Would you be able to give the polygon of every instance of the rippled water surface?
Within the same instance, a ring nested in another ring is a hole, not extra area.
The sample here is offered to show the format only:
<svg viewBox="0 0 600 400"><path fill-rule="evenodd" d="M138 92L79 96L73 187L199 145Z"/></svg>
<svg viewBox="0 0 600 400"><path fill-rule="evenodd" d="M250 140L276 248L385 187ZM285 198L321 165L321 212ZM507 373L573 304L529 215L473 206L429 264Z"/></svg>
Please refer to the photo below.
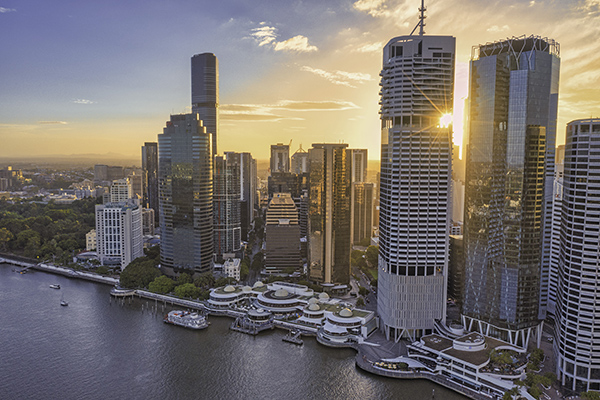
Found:
<svg viewBox="0 0 600 400"><path fill-rule="evenodd" d="M0 265L0 399L323 399L402 399L411 400L430 399L435 388L435 399L465 399L458 394L426 381L402 381L374 376L355 368L353 350L330 349L318 344L313 338L306 338L302 347L281 341L284 331L276 330L262 333L256 337L228 330L231 319L210 317L211 327L202 331L193 331L162 323L163 309L159 302L158 313L149 312L155 303L138 299L121 303L110 299L109 286L38 272L22 275L12 272L12 266ZM68 307L60 307L61 296L69 303ZM49 284L61 284L61 290L50 289Z"/></svg>

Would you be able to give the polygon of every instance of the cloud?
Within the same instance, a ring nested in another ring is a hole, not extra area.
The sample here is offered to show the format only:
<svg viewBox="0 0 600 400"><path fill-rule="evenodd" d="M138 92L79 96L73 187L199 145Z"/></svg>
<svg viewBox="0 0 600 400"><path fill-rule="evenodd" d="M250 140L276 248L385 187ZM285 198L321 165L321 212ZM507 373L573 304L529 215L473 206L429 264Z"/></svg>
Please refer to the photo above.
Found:
<svg viewBox="0 0 600 400"><path fill-rule="evenodd" d="M259 46L263 46L272 43L276 38L276 28L268 26L260 26L262 27L251 29L251 36L257 41ZM260 23L263 24L265 23Z"/></svg>
<svg viewBox="0 0 600 400"><path fill-rule="evenodd" d="M95 102L90 100L84 99L76 99L72 101L72 102L76 104L83 104L87 105L90 104L94 104Z"/></svg>
<svg viewBox="0 0 600 400"><path fill-rule="evenodd" d="M339 85L346 86L352 88L357 87L353 85L349 81L361 83L372 80L371 76L369 74L357 73L352 73L343 71L339 71L330 72L320 69L307 66L302 66L301 69L303 71L310 72L327 80L334 84Z"/></svg>
<svg viewBox="0 0 600 400"><path fill-rule="evenodd" d="M305 101L283 100L275 104L225 104L220 106L219 113L220 119L224 120L247 121L267 121L274 122L284 120L304 120L304 118L282 115L286 112L327 111L341 111L360 108L352 102L331 100L332 101Z"/></svg>
<svg viewBox="0 0 600 400"><path fill-rule="evenodd" d="M283 51L306 52L311 52L319 50L316 46L309 44L307 36L298 35L287 40L280 42L276 42L274 49L276 51Z"/></svg>
<svg viewBox="0 0 600 400"><path fill-rule="evenodd" d="M384 46L382 42L378 42L374 43L371 43L362 45L362 46L355 49L354 48L354 52L365 53L375 52L379 52L382 51L383 47Z"/></svg>
<svg viewBox="0 0 600 400"><path fill-rule="evenodd" d="M366 12L370 15L374 17L389 16L389 10L385 4L385 0L359 0L352 4L354 8L360 11Z"/></svg>
<svg viewBox="0 0 600 400"><path fill-rule="evenodd" d="M15 9L0 7L0 13L4 13L15 12L18 10Z"/></svg>
<svg viewBox="0 0 600 400"><path fill-rule="evenodd" d="M316 46L309 44L309 39L302 35L298 35L283 41L277 41L277 28L269 25L265 22L261 22L260 27L251 29L250 37L257 42L259 47L270 45L276 51L305 52L313 52L319 50Z"/></svg>
<svg viewBox="0 0 600 400"><path fill-rule="evenodd" d="M487 32L493 33L497 33L506 31L510 30L510 27L508 25L504 25L500 27L497 25L493 25L487 29Z"/></svg>
<svg viewBox="0 0 600 400"><path fill-rule="evenodd" d="M64 125L68 124L67 122L63 121L39 121L36 123L44 125Z"/></svg>

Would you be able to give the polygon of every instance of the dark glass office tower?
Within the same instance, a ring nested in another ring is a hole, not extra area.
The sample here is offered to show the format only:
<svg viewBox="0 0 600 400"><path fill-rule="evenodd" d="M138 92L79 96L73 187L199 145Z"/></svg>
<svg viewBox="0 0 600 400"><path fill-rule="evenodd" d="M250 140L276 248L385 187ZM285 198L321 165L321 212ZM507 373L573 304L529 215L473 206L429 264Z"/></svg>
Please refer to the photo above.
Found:
<svg viewBox="0 0 600 400"><path fill-rule="evenodd" d="M172 276L185 272L191 275L203 273L211 270L213 255L213 178L211 150L211 135L206 132L197 114L171 115L162 134L158 134L160 220L161 234L161 262L163 271Z"/></svg>
<svg viewBox="0 0 600 400"><path fill-rule="evenodd" d="M158 190L158 143L154 142L145 142L142 148L142 167L144 174L144 184L143 182L144 190L144 207L153 209L155 214L155 218L158 218L159 213Z"/></svg>
<svg viewBox="0 0 600 400"><path fill-rule="evenodd" d="M241 249L241 224L240 201L240 169L236 162L236 157L229 153L225 156L218 156L214 157L214 184L213 203L214 223L213 227L214 231L214 250L217 262L220 263L225 259Z"/></svg>
<svg viewBox="0 0 600 400"><path fill-rule="evenodd" d="M192 112L199 115L207 132L211 134L212 140L212 153L213 157L217 154L218 124L219 91L218 86L219 81L218 70L218 61L215 55L211 53L201 53L193 56L191 60L191 81L192 87L191 92L192 108Z"/></svg>
<svg viewBox="0 0 600 400"><path fill-rule="evenodd" d="M310 253L309 271L311 279L324 283L333 283L348 284L350 279L351 220L350 211L350 162L346 144L313 144L313 148L309 149L310 171L309 204L309 227L310 235L309 239Z"/></svg>
<svg viewBox="0 0 600 400"><path fill-rule="evenodd" d="M523 36L475 47L472 55L470 81L470 136L467 150L464 225L465 278L463 308L463 320L468 328L526 347L532 338L540 339L539 305L542 268L548 268L557 107L559 67L559 45L552 40L535 36Z"/></svg>

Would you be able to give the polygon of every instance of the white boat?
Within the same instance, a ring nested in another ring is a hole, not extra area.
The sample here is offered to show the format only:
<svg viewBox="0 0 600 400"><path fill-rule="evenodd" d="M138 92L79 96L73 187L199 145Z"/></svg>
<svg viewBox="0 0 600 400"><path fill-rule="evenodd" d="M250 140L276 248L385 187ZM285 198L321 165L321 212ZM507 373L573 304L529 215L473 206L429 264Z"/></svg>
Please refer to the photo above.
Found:
<svg viewBox="0 0 600 400"><path fill-rule="evenodd" d="M195 312L193 313L179 310L175 310L170 312L165 316L164 321L166 323L177 325L192 329L197 329L197 330L206 328L209 324L204 316Z"/></svg>
<svg viewBox="0 0 600 400"><path fill-rule="evenodd" d="M48 286L51 288L56 289L60 289L60 285L58 284L53 284Z"/></svg>
<svg viewBox="0 0 600 400"><path fill-rule="evenodd" d="M63 306L68 306L68 303L66 301L62 300L61 299L60 305Z"/></svg>

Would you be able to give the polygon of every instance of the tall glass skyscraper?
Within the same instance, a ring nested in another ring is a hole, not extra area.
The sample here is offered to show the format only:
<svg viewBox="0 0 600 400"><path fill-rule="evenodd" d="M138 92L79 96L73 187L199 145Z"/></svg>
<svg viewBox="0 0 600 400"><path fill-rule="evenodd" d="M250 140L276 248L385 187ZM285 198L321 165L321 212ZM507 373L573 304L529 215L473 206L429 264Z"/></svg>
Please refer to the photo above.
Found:
<svg viewBox="0 0 600 400"><path fill-rule="evenodd" d="M554 352L557 362L557 375L562 385L569 389L579 392L584 392L589 390L600 391L600 349L597 344L600 340L600 317L598 310L600 255L599 237L600 233L600 119L585 119L570 122L567 126L564 166L564 178L558 271Z"/></svg>
<svg viewBox="0 0 600 400"><path fill-rule="evenodd" d="M159 213L158 194L158 142L145 142L142 148L142 167L144 175L143 177L144 195L143 203L144 207L153 209L157 218Z"/></svg>
<svg viewBox="0 0 600 400"><path fill-rule="evenodd" d="M241 249L241 236L240 183L240 171L239 167L235 162L235 156L227 152L225 156L217 156L213 158L214 166L213 206L214 220L213 228L214 230L214 250L217 262L221 263L227 255L233 254Z"/></svg>
<svg viewBox="0 0 600 400"><path fill-rule="evenodd" d="M450 36L427 36L422 34L396 37L390 40L383 49L383 68L381 74L381 119L382 123L380 193L379 237L378 311L382 328L388 340L414 339L432 331L436 320L445 321L446 307L448 252L448 233L451 210L450 194L452 147L451 129L441 122L442 117L452 113L453 106L455 38Z"/></svg>
<svg viewBox="0 0 600 400"><path fill-rule="evenodd" d="M526 347L533 337L540 339L541 329L539 302L541 278L549 266L552 197L559 72L559 45L553 40L536 36L524 36L478 46L472 53L470 80L470 135L467 149L465 195L464 230L465 274L464 299L462 307L463 321L467 328L508 341L515 345Z"/></svg>
<svg viewBox="0 0 600 400"><path fill-rule="evenodd" d="M201 53L193 56L191 60L191 90L192 112L199 115L207 131L212 137L212 154L214 157L217 153L218 125L219 89L218 61L215 55L211 53Z"/></svg>
<svg viewBox="0 0 600 400"><path fill-rule="evenodd" d="M159 182L160 224L161 230L161 264L164 272L172 276L184 272L191 275L203 273L211 270L213 257L213 178L211 150L211 135L207 132L197 114L172 115L162 134L158 134Z"/></svg>

